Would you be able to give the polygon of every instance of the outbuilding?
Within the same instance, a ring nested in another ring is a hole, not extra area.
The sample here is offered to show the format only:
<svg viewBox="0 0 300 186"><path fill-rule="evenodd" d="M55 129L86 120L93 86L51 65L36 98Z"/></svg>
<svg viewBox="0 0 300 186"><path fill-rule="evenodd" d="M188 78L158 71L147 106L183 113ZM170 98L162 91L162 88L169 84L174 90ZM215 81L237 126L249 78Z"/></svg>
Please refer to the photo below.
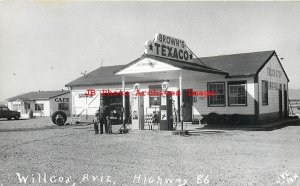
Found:
<svg viewBox="0 0 300 186"><path fill-rule="evenodd" d="M29 118L31 112L33 116L50 116L55 112L59 110L65 111L64 112L68 115L70 115L70 104L69 106L70 98L70 91L66 90L60 90L56 91L36 91L27 93L20 95L7 99L8 103L8 108L11 110L15 110L21 112L21 117L24 118Z"/></svg>
<svg viewBox="0 0 300 186"><path fill-rule="evenodd" d="M184 41L162 34L157 34L154 40L145 42L145 53L140 57L126 65L108 66L99 68L67 84L66 87L70 87L72 105L71 114L81 116L83 120L91 121L99 105L101 96L110 96L114 101L124 106L126 118L131 118L133 123L136 119L139 123L135 128L142 129L147 127L147 115L157 113L161 123L165 118L175 120L174 109L179 113L179 120L190 122L196 118L202 118L212 113L238 116L239 124L256 125L288 117L288 77L277 55L275 50L197 58ZM160 126L167 130L171 127ZM125 92L129 92L129 96L125 96Z"/></svg>

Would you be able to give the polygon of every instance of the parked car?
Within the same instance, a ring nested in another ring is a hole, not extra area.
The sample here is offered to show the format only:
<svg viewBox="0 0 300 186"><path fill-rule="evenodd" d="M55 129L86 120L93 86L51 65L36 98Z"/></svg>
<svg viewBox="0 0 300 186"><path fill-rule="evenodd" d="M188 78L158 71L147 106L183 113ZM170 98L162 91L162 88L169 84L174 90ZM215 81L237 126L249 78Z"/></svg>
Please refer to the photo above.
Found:
<svg viewBox="0 0 300 186"><path fill-rule="evenodd" d="M6 119L11 120L11 118L15 118L13 119L18 120L20 118L21 114L20 112L14 111L9 110L9 108L5 106L0 106L0 118L8 118Z"/></svg>
<svg viewBox="0 0 300 186"><path fill-rule="evenodd" d="M114 123L121 124L123 121L123 117L122 106L123 108L122 104L114 103L115 104L110 104L110 119L112 123Z"/></svg>
<svg viewBox="0 0 300 186"><path fill-rule="evenodd" d="M109 105L110 111L110 119L113 125L114 124L122 124L123 122L122 105L122 104L117 103L113 103ZM95 119L94 117L93 123L97 122L98 115L99 113L97 112L99 112L98 110L95 114Z"/></svg>

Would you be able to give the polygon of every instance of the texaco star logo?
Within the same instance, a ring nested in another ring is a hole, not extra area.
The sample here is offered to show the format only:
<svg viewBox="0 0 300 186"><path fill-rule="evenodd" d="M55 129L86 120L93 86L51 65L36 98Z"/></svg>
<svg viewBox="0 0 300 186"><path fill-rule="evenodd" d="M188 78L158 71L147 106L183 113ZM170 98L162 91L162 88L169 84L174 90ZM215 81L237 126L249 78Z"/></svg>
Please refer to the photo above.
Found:
<svg viewBox="0 0 300 186"><path fill-rule="evenodd" d="M187 51L189 50L182 49L167 45L150 42L148 42L145 46L147 52L148 50L148 54L155 55L163 57L176 59L179 60L188 61L188 60L192 61L193 57L193 53L189 52ZM155 53L156 51L156 55Z"/></svg>
<svg viewBox="0 0 300 186"><path fill-rule="evenodd" d="M150 43L149 48L152 52L153 50L153 45L151 44Z"/></svg>

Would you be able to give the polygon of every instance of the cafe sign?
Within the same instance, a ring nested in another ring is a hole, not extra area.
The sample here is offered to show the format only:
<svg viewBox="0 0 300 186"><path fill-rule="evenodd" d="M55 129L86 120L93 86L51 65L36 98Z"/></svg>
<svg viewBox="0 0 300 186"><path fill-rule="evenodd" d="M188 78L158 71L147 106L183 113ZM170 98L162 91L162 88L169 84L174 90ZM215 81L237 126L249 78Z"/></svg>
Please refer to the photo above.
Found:
<svg viewBox="0 0 300 186"><path fill-rule="evenodd" d="M187 49L185 41L182 40L177 38L176 38L159 33L155 35L155 37L154 41L150 41L150 40L145 42L145 54L152 55L165 58L182 61L189 62L193 62L193 56L192 52L188 49Z"/></svg>

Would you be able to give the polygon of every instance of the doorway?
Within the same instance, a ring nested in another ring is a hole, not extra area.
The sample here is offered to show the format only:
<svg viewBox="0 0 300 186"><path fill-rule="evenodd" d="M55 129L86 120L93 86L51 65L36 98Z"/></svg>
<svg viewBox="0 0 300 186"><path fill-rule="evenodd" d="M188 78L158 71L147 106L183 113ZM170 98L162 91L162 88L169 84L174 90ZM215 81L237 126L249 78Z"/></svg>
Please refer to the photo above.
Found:
<svg viewBox="0 0 300 186"><path fill-rule="evenodd" d="M279 87L279 118L282 119L282 84L280 84Z"/></svg>
<svg viewBox="0 0 300 186"><path fill-rule="evenodd" d="M286 85L284 85L284 118L288 118L288 105L287 102L288 104L288 99Z"/></svg>
<svg viewBox="0 0 300 186"><path fill-rule="evenodd" d="M117 95L113 96L103 96L103 100L104 99L106 104L109 105L110 105L111 116L112 120L113 123L117 123L119 124L123 123L123 108L122 110L123 104L123 96L121 95ZM129 95L125 95L125 123L131 123L130 110L130 100Z"/></svg>
<svg viewBox="0 0 300 186"><path fill-rule="evenodd" d="M193 100L193 96L188 94L189 90L191 92L194 90L190 89L183 89L182 92L183 107L182 110L182 118L184 122L191 122L192 120L192 116ZM180 97L178 95L178 109L179 107L180 108ZM179 111L180 113L180 109L179 109Z"/></svg>

